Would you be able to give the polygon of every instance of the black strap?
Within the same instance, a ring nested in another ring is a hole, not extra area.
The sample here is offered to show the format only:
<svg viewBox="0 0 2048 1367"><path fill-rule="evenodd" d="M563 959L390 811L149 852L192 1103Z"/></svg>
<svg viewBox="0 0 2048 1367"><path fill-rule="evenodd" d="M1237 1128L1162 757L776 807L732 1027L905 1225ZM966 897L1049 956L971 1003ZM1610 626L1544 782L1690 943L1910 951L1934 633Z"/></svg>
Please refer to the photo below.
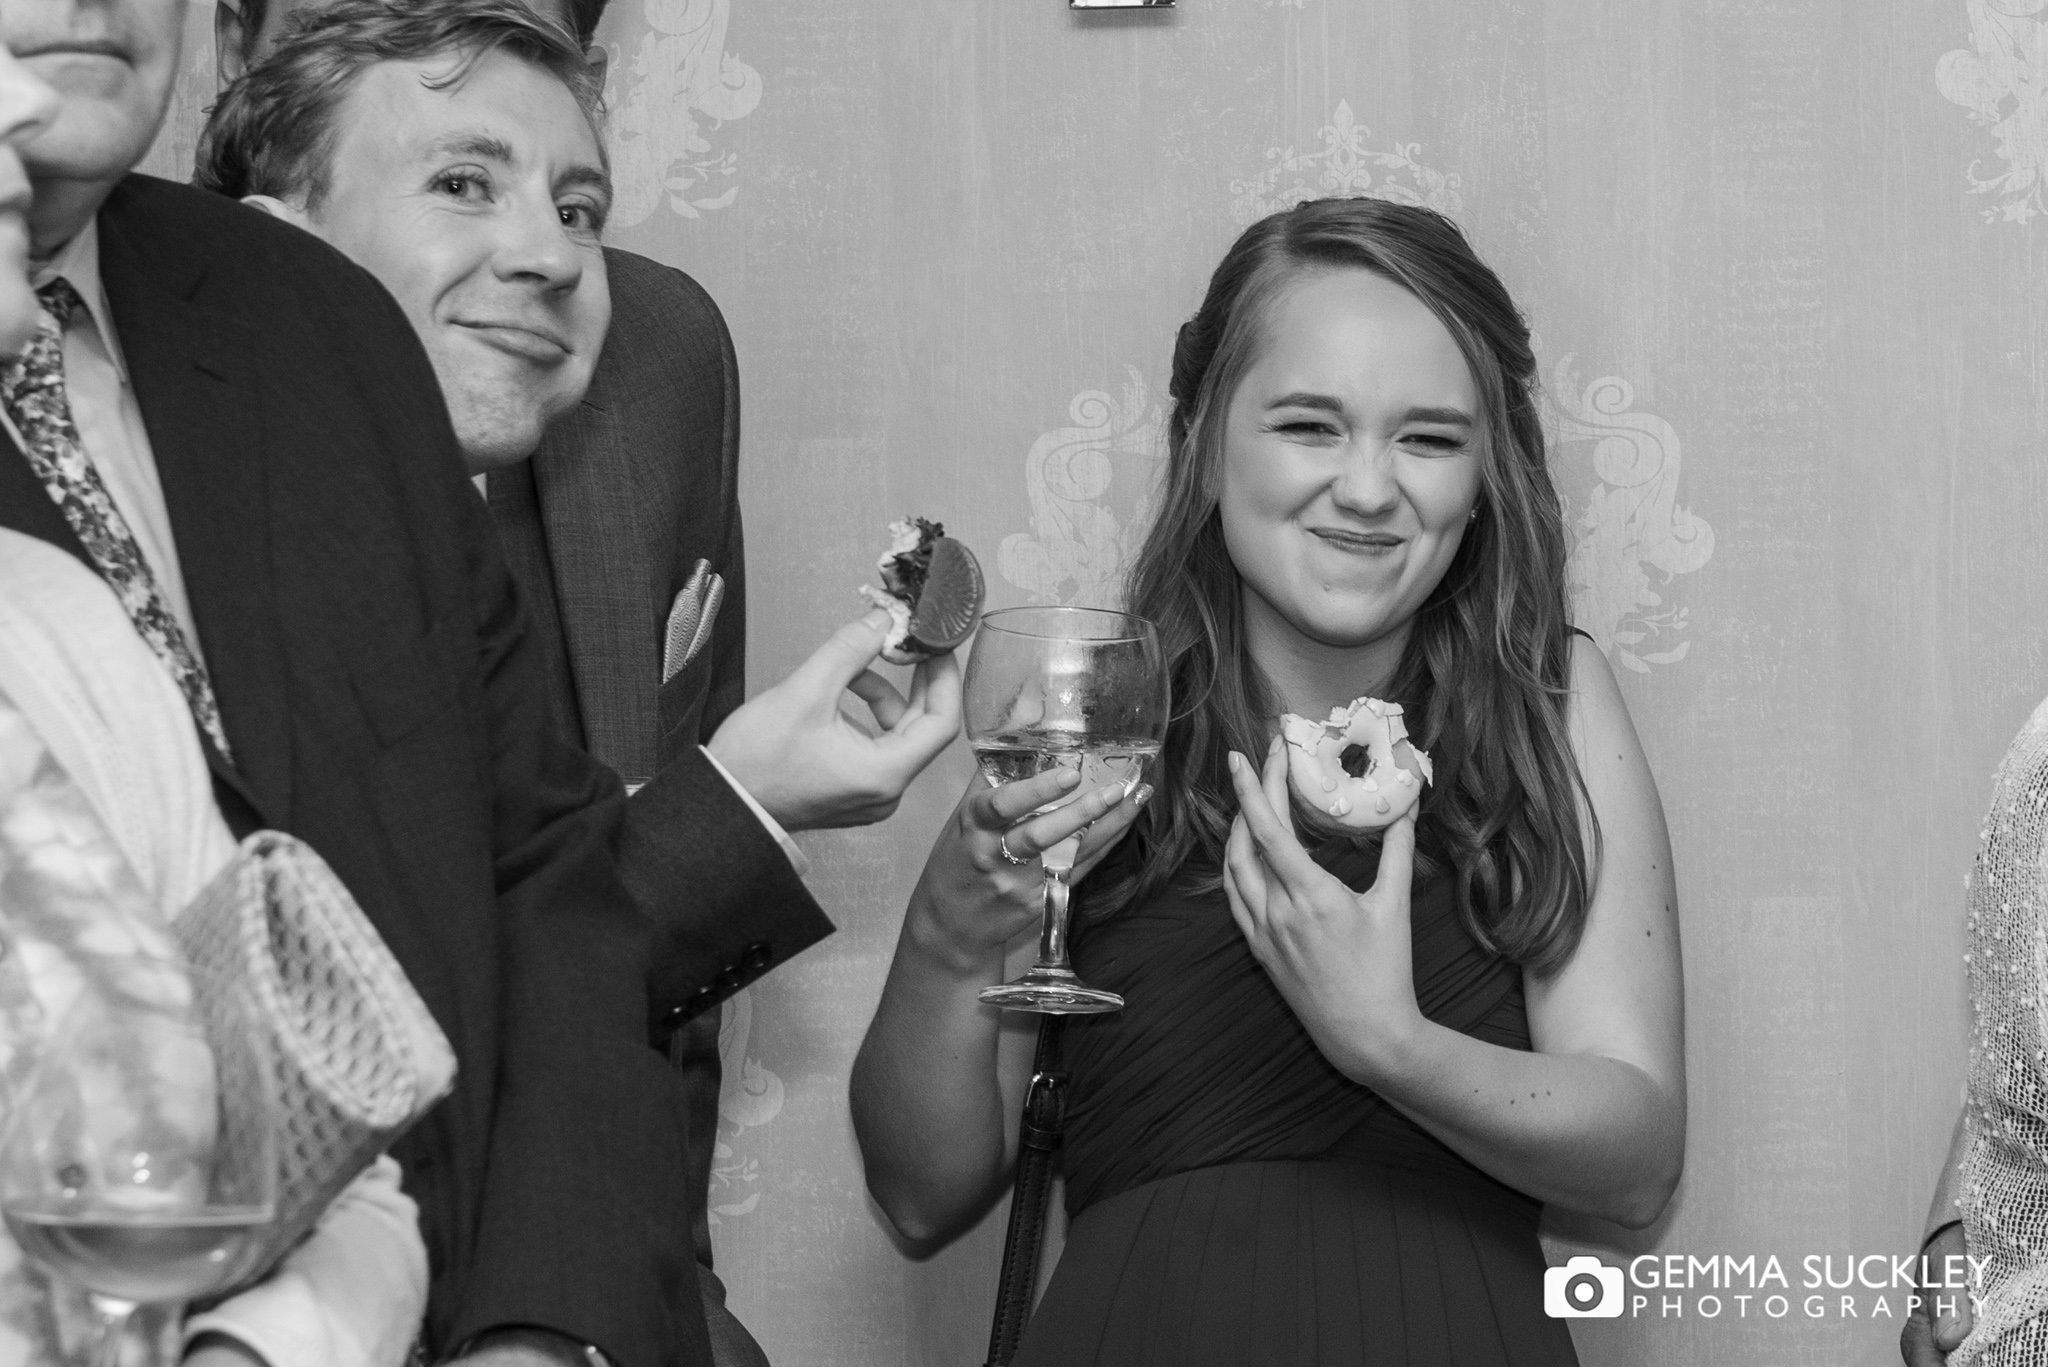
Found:
<svg viewBox="0 0 2048 1367"><path fill-rule="evenodd" d="M1960 1225L1964 1222L1958 1217L1947 1221L1939 1225L1924 1237L1920 1251L1924 1255L1935 1240L1952 1228Z"/></svg>
<svg viewBox="0 0 2048 1367"><path fill-rule="evenodd" d="M1061 1142L1067 1078L1061 1061L1064 1016L1048 1015L1041 1019L1033 1071L1020 1122L1020 1142L1014 1190L999 1279L987 1367L1008 1367L1031 1314L1055 1164L1055 1153Z"/></svg>

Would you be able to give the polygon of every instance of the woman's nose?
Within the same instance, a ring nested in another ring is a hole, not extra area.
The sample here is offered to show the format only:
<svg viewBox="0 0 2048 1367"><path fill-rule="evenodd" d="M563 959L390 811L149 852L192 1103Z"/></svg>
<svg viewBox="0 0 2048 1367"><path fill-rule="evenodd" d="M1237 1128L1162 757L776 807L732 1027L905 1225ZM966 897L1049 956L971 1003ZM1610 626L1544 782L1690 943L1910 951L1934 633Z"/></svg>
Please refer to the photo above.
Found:
<svg viewBox="0 0 2048 1367"><path fill-rule="evenodd" d="M1341 509L1363 516L1382 514L1399 500L1400 491L1393 469L1393 453L1390 445L1375 438L1360 437L1346 448L1342 467L1331 484L1331 495Z"/></svg>

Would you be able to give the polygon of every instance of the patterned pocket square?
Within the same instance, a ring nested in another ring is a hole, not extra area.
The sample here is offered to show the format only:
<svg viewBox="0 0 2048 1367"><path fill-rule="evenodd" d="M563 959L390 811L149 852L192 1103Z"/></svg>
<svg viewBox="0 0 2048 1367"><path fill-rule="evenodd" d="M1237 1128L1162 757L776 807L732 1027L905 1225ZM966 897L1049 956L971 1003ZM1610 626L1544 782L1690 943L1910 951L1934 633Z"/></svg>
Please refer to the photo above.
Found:
<svg viewBox="0 0 2048 1367"><path fill-rule="evenodd" d="M711 570L708 560L699 559L695 564L684 586L677 594L667 618L661 681L666 683L699 655L709 640L724 591L723 578Z"/></svg>

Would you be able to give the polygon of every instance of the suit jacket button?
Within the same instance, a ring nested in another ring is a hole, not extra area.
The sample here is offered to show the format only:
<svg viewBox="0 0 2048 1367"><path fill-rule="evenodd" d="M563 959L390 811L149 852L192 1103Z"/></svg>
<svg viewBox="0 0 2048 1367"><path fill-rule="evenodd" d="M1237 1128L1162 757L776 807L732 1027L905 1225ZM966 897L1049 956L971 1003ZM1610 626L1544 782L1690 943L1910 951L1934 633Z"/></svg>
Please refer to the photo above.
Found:
<svg viewBox="0 0 2048 1367"><path fill-rule="evenodd" d="M670 1009L665 1013L665 1020L667 1024L673 1027L682 1025L688 1017L688 1011L686 1007L678 1006ZM704 994L701 989L695 995L700 997Z"/></svg>
<svg viewBox="0 0 2048 1367"><path fill-rule="evenodd" d="M765 971L773 963L773 955L770 946L764 942L756 942L746 947L740 962L742 968L750 974L757 975Z"/></svg>
<svg viewBox="0 0 2048 1367"><path fill-rule="evenodd" d="M728 968L720 973L716 980L717 987L724 993L728 995L739 991L744 985L740 978L732 968Z"/></svg>

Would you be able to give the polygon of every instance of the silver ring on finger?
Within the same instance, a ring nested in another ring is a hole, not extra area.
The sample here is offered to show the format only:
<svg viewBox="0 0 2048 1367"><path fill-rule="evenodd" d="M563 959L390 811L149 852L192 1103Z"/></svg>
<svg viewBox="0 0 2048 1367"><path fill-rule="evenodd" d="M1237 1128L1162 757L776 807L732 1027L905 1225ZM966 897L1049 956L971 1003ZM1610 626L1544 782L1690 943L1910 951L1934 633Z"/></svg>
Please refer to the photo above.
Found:
<svg viewBox="0 0 2048 1367"><path fill-rule="evenodd" d="M999 850L1002 856L1008 863L1018 866L1025 866L1035 862L1030 858L1021 858L1011 852L1007 845L1007 832L999 836Z"/></svg>

